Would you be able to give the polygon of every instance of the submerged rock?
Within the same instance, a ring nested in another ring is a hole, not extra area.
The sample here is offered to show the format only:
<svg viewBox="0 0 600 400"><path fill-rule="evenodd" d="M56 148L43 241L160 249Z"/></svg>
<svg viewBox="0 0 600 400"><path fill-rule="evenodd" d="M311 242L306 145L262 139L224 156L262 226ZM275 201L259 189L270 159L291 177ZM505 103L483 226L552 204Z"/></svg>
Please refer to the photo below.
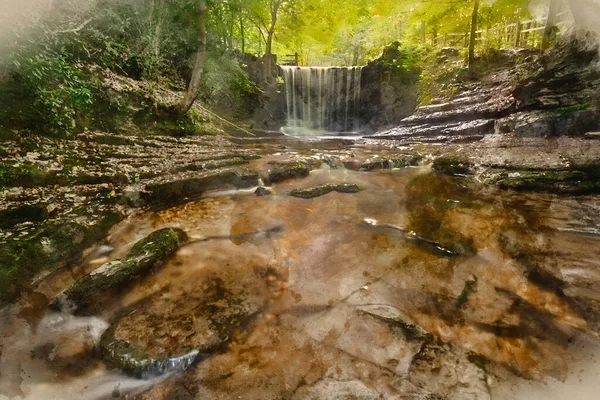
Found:
<svg viewBox="0 0 600 400"><path fill-rule="evenodd" d="M63 305L74 306L77 314L86 313L102 307L102 299L116 290L121 290L137 278L146 275L154 267L162 263L178 249L181 244L187 240L187 235L182 230L174 228L167 228L155 232L135 244L125 258L105 264L90 274L78 280L55 301L55 305Z"/></svg>
<svg viewBox="0 0 600 400"><path fill-rule="evenodd" d="M487 381L488 374L485 369L487 362L483 357L470 353L451 344L435 343L429 343L424 345L420 352L414 359L409 372L410 380L418 386L425 388L439 395L444 399L453 400L474 399L481 400L492 399Z"/></svg>
<svg viewBox="0 0 600 400"><path fill-rule="evenodd" d="M279 163L273 164L273 168L269 170L267 177L267 183L276 183L284 181L290 179L306 177L309 175L311 168L309 164L305 162L301 161L293 161L295 162L283 163Z"/></svg>
<svg viewBox="0 0 600 400"><path fill-rule="evenodd" d="M382 398L378 392L370 388L362 382L358 380L346 381L338 381L331 379L326 379L321 381L310 387L304 387L299 390L293 398L293 400L309 400L332 399L338 399L377 400Z"/></svg>
<svg viewBox="0 0 600 400"><path fill-rule="evenodd" d="M188 289L174 294L169 292L159 294L124 312L122 317L105 332L100 341L100 350L105 361L112 366L120 369L131 375L145 377L162 375L166 373L184 370L204 356L214 352L229 341L232 335L246 324L265 307L267 299L264 281L257 276L252 277L241 276L229 282L214 274L198 284L190 285Z"/></svg>
<svg viewBox="0 0 600 400"><path fill-rule="evenodd" d="M357 193L363 190L362 188L357 185L353 184L326 184L302 189L297 189L290 192L291 196L300 198L309 199L319 197L325 195L334 191L340 193Z"/></svg>

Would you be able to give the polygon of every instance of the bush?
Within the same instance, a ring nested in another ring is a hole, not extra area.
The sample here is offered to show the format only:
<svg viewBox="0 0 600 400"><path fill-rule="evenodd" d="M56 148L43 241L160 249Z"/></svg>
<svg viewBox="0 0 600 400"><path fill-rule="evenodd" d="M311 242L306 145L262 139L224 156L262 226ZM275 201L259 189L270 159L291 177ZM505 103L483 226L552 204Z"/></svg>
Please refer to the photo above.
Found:
<svg viewBox="0 0 600 400"><path fill-rule="evenodd" d="M214 56L208 58L205 65L205 72L203 78L203 83L200 93L200 98L208 104L224 109L241 109L251 113L252 109L251 104L256 104L259 89L249 78L247 73L243 70L238 59L231 55L225 54L226 55Z"/></svg>
<svg viewBox="0 0 600 400"><path fill-rule="evenodd" d="M20 90L23 97L32 100L32 108L23 115L26 119L18 122L25 127L55 136L64 137L72 135L78 128L78 116L90 110L94 103L94 85L85 76L81 70L69 63L63 54L49 50L20 61L19 67L13 75L13 80L17 85L13 93Z"/></svg>

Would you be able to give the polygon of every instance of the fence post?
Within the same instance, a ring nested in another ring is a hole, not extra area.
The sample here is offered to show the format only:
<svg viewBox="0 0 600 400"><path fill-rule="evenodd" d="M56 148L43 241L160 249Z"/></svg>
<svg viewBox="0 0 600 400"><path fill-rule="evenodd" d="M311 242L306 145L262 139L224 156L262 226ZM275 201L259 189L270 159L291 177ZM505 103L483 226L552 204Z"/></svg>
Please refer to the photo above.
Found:
<svg viewBox="0 0 600 400"><path fill-rule="evenodd" d="M444 34L443 43L443 47L446 47L447 46L447 42L448 34L446 33Z"/></svg>
<svg viewBox="0 0 600 400"><path fill-rule="evenodd" d="M518 20L516 24L516 34L515 43L515 47L519 47L521 42L520 39L521 35L522 25L520 20Z"/></svg>
<svg viewBox="0 0 600 400"><path fill-rule="evenodd" d="M426 43L425 34L426 32L425 21L421 21L421 29L420 27L421 33L421 40L424 45Z"/></svg>

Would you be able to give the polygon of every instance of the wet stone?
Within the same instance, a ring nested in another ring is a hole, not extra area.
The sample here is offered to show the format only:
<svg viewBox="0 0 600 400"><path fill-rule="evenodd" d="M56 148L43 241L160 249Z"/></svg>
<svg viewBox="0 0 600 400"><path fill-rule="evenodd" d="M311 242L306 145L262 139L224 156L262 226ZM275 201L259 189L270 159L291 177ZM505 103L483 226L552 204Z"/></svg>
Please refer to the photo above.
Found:
<svg viewBox="0 0 600 400"><path fill-rule="evenodd" d="M410 369L410 380L418 386L426 388L447 400L482 400L491 399L487 379L487 373L484 368L485 361L470 353L451 344L431 343L424 345L421 351L415 358Z"/></svg>
<svg viewBox="0 0 600 400"><path fill-rule="evenodd" d="M309 199L318 197L323 196L332 192L345 193L351 194L353 193L357 193L363 190L362 188L355 184L326 184L303 189L297 189L290 192L291 196L300 198Z"/></svg>
<svg viewBox="0 0 600 400"><path fill-rule="evenodd" d="M138 377L158 376L167 373L185 370L197 361L222 348L232 337L235 333L243 329L267 304L267 296L264 281L258 275L250 273L237 277L235 281L224 279L215 273L183 290L158 294L131 307L123 312L123 317L115 322L103 335L100 342L100 349L103 359L110 365Z"/></svg>
<svg viewBox="0 0 600 400"><path fill-rule="evenodd" d="M263 187L258 187L254 193L255 195L260 197L264 196L268 196L273 194L271 190L267 188Z"/></svg>
<svg viewBox="0 0 600 400"><path fill-rule="evenodd" d="M290 179L307 177L310 173L311 167L308 163L301 161L293 161L295 162L283 163L278 163L272 164L271 168L268 173L267 178L268 183L276 183L284 181Z"/></svg>
<svg viewBox="0 0 600 400"><path fill-rule="evenodd" d="M54 304L55 307L73 307L76 314L86 314L101 309L105 299L116 291L123 289L137 279L147 274L155 267L161 264L179 248L181 244L187 240L187 235L182 230L173 228L166 228L153 233L135 244L125 258L113 261L103 265L92 273L78 280L68 289L58 297Z"/></svg>
<svg viewBox="0 0 600 400"><path fill-rule="evenodd" d="M404 168L418 165L418 164L423 158L419 156L407 155L405 156L401 156L390 158L379 158L379 157L367 160L359 167L359 171L387 170L387 169Z"/></svg>
<svg viewBox="0 0 600 400"><path fill-rule="evenodd" d="M446 174L453 175L464 175L469 173L472 167L471 162L464 158L441 157L434 160L433 169Z"/></svg>
<svg viewBox="0 0 600 400"><path fill-rule="evenodd" d="M350 399L363 400L377 400L382 398L378 392L368 387L362 382L357 380L342 382L329 379L320 381L311 387L304 387L299 390L293 398L293 400L319 400L323 399L340 400Z"/></svg>

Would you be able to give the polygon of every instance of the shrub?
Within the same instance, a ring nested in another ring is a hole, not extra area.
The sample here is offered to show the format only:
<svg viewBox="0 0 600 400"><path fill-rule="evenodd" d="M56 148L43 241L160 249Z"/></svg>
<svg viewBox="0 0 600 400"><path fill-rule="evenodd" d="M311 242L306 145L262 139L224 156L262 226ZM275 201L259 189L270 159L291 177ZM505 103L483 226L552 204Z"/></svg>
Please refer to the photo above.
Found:
<svg viewBox="0 0 600 400"><path fill-rule="evenodd" d="M50 135L64 137L72 135L78 127L78 115L90 110L94 102L94 85L88 80L80 69L69 63L63 54L48 50L34 56L23 59L13 75L13 79L20 87L23 96L32 100L33 107L30 107L29 115L23 115L29 120L19 121L27 127Z"/></svg>

